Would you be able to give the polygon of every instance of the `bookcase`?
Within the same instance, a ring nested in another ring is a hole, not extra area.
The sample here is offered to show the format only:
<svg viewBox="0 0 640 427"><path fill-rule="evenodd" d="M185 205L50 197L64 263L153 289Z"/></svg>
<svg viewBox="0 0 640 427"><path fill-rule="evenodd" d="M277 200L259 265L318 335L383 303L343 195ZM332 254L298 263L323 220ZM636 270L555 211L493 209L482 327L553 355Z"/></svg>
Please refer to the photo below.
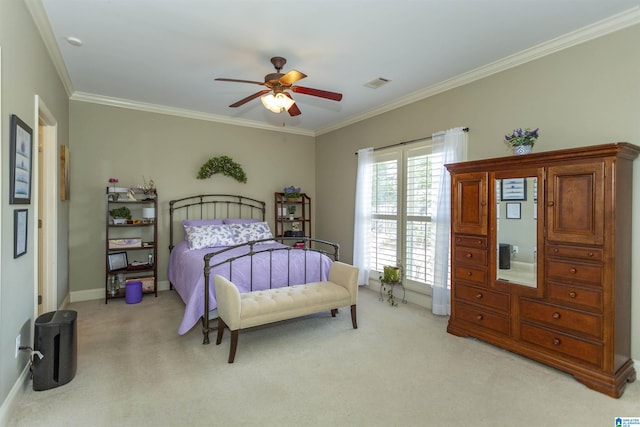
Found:
<svg viewBox="0 0 640 427"><path fill-rule="evenodd" d="M274 196L275 216L275 224L274 237L312 237L311 226L311 198L305 193L301 193L300 197L293 199L286 199L284 192L276 192Z"/></svg>
<svg viewBox="0 0 640 427"><path fill-rule="evenodd" d="M157 298L157 226L158 220L157 193L151 196L140 193L133 193L133 199L125 196L121 193L113 193L111 187L107 187L105 197L105 293L105 304L112 299L125 297L125 291L126 283L133 280L142 282L142 294L154 294Z"/></svg>

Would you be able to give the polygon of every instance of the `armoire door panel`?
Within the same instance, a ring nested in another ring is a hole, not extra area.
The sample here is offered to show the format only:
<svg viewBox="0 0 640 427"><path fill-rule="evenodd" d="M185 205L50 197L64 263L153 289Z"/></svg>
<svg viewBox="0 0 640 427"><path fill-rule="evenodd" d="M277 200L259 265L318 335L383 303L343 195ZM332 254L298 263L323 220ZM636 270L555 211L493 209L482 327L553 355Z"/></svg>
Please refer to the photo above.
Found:
<svg viewBox="0 0 640 427"><path fill-rule="evenodd" d="M604 238L604 162L548 167L548 198L547 203L548 217L548 239L554 241L561 241L567 243L602 244Z"/></svg>
<svg viewBox="0 0 640 427"><path fill-rule="evenodd" d="M487 235L487 173L470 173L455 176L452 184L452 199L455 204L453 207L453 231L457 233L463 233Z"/></svg>

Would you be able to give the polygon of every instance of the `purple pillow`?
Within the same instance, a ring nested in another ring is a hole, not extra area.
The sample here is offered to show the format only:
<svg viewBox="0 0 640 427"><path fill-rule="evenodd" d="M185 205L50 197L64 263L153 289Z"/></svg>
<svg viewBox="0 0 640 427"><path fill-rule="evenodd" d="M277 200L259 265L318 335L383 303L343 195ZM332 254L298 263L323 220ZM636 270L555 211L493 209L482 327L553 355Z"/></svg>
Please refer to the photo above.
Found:
<svg viewBox="0 0 640 427"><path fill-rule="evenodd" d="M262 221L258 219L244 218L228 218L223 220L223 224L248 224Z"/></svg>
<svg viewBox="0 0 640 427"><path fill-rule="evenodd" d="M201 219L199 220L183 220L182 222L183 226L195 226L216 225L222 225L223 221L220 219Z"/></svg>

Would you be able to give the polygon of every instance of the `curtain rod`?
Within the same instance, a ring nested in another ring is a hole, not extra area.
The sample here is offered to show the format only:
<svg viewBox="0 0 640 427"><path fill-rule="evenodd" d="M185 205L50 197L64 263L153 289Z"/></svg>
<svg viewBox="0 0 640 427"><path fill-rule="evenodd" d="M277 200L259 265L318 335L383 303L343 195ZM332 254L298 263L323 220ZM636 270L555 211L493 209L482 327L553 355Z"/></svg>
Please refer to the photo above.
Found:
<svg viewBox="0 0 640 427"><path fill-rule="evenodd" d="M385 149L397 146L406 145L411 143L423 141L432 139L434 137L430 136L428 137L420 138L401 142L392 144L385 146L374 148L374 151ZM469 132L469 127L466 127L462 129L465 132ZM355 154L358 155L357 151Z"/></svg>

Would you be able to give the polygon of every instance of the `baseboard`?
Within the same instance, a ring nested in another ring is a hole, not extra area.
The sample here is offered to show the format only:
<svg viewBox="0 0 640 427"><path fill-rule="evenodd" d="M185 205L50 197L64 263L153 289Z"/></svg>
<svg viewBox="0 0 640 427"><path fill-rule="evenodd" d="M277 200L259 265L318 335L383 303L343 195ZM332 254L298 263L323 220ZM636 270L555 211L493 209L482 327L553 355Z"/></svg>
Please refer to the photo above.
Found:
<svg viewBox="0 0 640 427"><path fill-rule="evenodd" d="M67 306L70 302L70 294L68 293L65 298L60 305L59 309L62 310L66 309Z"/></svg>
<svg viewBox="0 0 640 427"><path fill-rule="evenodd" d="M70 292L70 302L76 302L92 300L101 299L105 298L105 289L103 288L88 289L90 290L74 291ZM158 281L157 285L158 287L158 291L170 290L169 280L163 281Z"/></svg>
<svg viewBox="0 0 640 427"><path fill-rule="evenodd" d="M7 396L0 408L0 426L8 426L8 422L13 410L14 402L18 394L19 393L24 391L28 386L30 382L30 365L26 363L26 365Z"/></svg>

